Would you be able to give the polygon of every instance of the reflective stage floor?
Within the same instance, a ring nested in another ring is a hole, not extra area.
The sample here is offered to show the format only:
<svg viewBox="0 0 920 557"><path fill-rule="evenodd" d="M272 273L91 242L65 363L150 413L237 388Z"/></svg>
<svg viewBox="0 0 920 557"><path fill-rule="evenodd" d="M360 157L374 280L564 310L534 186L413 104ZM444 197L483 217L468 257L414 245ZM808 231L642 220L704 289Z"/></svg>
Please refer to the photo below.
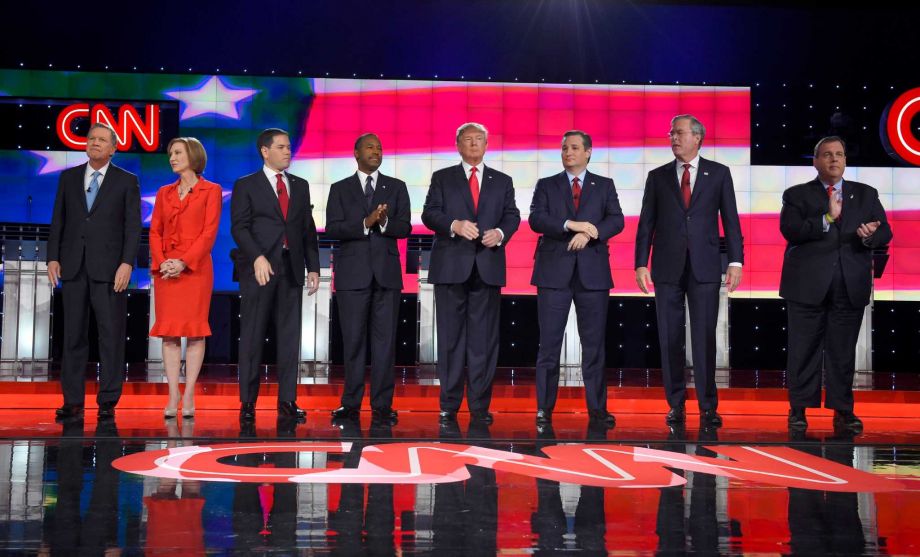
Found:
<svg viewBox="0 0 920 557"><path fill-rule="evenodd" d="M627 555L732 554L801 555L920 555L920 422L912 380L894 382L876 376L857 392L857 413L864 417L865 433L855 436L835 432L827 412L809 412L809 431L793 435L786 430L782 389L770 378L765 385L751 386L741 373L722 386L724 428L701 430L691 402L686 429L666 428L659 386L612 383L609 407L618 417L614 430L590 426L576 385L567 385L566 406L555 413L552 427L538 432L533 421L531 379L497 385L492 426L472 423L464 412L456 424L439 425L436 409L437 387L419 382L402 384L395 405L400 412L397 425L374 423L368 411L357 421L332 422L328 412L336 404L335 370L329 382L301 384L299 403L309 411L305 424L277 419L270 387L263 397L254 426L240 425L230 382L208 381L199 386L196 418L163 420L164 384L129 381L114 421L97 421L90 396L85 420L55 423L52 408L61 402L54 382L0 382L0 486L0 554L53 555L185 555L318 554L363 555L430 554L463 555L585 553Z"/></svg>

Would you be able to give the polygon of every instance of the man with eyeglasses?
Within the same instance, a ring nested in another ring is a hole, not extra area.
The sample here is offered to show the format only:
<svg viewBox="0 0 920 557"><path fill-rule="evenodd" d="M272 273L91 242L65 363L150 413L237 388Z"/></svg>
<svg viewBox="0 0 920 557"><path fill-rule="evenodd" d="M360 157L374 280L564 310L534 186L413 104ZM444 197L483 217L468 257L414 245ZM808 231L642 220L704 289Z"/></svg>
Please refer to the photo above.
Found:
<svg viewBox="0 0 920 557"><path fill-rule="evenodd" d="M855 351L865 306L870 302L872 279L872 250L886 245L892 240L892 233L876 189L865 184L842 179L846 164L846 146L842 137L830 136L820 140L814 148L814 163L818 176L810 182L791 187L784 192L780 221L780 230L787 242L782 271L779 295L786 300L788 325L787 372L790 406L788 429L801 431L807 428L805 407L821 407L822 367L826 384L825 408L834 409L834 430L856 434L862 432L863 424L855 414L852 387L855 370Z"/></svg>
<svg viewBox="0 0 920 557"><path fill-rule="evenodd" d="M665 422L672 427L680 427L686 422L685 337L685 299L689 309L695 388L700 411L700 423L703 428L720 427L723 421L717 412L718 400L715 379L716 331L723 268L719 248L719 223L720 217L727 244L729 264L725 273L725 285L730 293L739 286L742 274L743 242L731 175L728 167L701 157L699 153L705 134L705 126L689 113L672 118L669 138L674 160L649 172L637 230L635 256L636 280L642 292L649 293L650 278L655 285L656 310L665 392L670 409Z"/></svg>

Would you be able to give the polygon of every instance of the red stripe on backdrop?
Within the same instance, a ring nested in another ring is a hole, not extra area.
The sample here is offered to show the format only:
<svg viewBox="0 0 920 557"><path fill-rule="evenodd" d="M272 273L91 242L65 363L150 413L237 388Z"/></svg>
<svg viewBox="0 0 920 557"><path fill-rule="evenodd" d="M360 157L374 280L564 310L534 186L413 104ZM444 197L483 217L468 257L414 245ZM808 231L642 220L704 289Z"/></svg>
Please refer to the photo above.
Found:
<svg viewBox="0 0 920 557"><path fill-rule="evenodd" d="M295 157L346 157L352 155L354 139L361 133L371 131L378 134L388 153L399 154L422 154L455 150L455 128L467 121L482 122L490 131L490 150L524 150L542 148L558 148L558 140L562 133L572 128L583 129L592 135L595 148L622 147L666 147L670 118L679 113L693 113L707 126L707 144L722 147L745 147L750 145L750 94L748 90L716 89L701 91L622 89L603 90L585 87L493 85L471 85L365 92L340 92L316 94L310 109Z"/></svg>
<svg viewBox="0 0 920 557"><path fill-rule="evenodd" d="M779 216L775 214L749 214L740 216L745 242L745 257L743 283L739 291L777 294L786 243L779 231ZM889 219L895 234L890 250L891 256L884 276L875 283L876 290L893 291L920 290L920 211L888 211ZM508 284L502 291L506 294L536 294L536 289L530 285L534 253L538 237L523 219L520 229L513 237L506 249ZM634 248L638 216L627 216L625 231L611 240L610 261L615 286L613 294L640 294L634 279ZM405 274L406 240L400 240L399 245L404 275L404 293L418 293L418 276ZM430 234L430 230L418 224L412 228L415 234Z"/></svg>

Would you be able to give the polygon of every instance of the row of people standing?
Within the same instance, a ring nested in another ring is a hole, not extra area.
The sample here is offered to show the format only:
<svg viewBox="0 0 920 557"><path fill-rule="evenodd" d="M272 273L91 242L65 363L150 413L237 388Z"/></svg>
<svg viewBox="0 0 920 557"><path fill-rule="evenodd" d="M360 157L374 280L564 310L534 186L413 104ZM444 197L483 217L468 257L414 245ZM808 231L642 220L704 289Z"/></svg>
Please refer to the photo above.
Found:
<svg viewBox="0 0 920 557"><path fill-rule="evenodd" d="M730 292L740 285L743 260L742 235L729 168L699 156L706 129L692 114L674 116L668 136L675 160L648 173L636 239L636 281L645 293L654 282L669 425L685 422L687 397L683 339L685 299L689 310L697 397L703 426L721 426L715 382L715 332L722 272L718 224L725 230L729 260L724 282ZM500 291L506 280L505 247L521 224L511 177L484 164L489 131L473 122L458 127L456 138L460 164L434 172L421 218L435 234L428 280L435 285L441 422L454 422L465 394L473 421L491 423L491 391L498 355ZM574 302L582 348L586 403L591 422L613 428L616 419L607 409L604 346L607 298L612 287L608 240L623 230L624 219L613 180L587 171L592 151L591 135L575 130L563 134L561 150L563 172L537 182L529 217L530 228L541 234L536 250L532 283L537 289L540 347L537 357L537 426L550 425L558 387L561 343L570 305ZM98 397L100 417L112 416L122 386L118 364L124 361L124 296L140 230L138 179L110 164L116 138L113 130L98 123L91 128L87 145L89 163L62 173L49 242L49 279L63 279L65 303L64 403L58 417L82 416L88 298L96 313L111 316L109 325L100 327L101 381ZM264 333L271 318L278 332L278 412L299 420L305 415L295 402L303 284L311 295L319 288L319 257L308 182L287 172L291 159L291 137L281 129L268 129L257 140L264 168L235 182L231 202L231 231L238 247L233 253L241 290L240 420L254 420ZM822 361L801 354L823 344L844 298L857 313L866 304L871 275L870 250L890 242L891 232L874 188L847 180L847 212L842 211L845 144L839 137L824 138L815 148L816 180L786 191L780 227L788 242L781 293L790 303L809 306L789 313L790 326L803 334L790 336L790 428L804 426L804 407L820 406ZM376 134L363 134L355 142L356 174L332 185L327 206L327 235L342 242L334 264L345 351L345 388L334 419L357 418L364 393L364 357L369 331L371 349L370 402L374 418L395 424L398 415L392 407L396 317L402 282L396 241L412 232L406 183L379 173L384 150ZM170 394L167 417L178 413L180 337L189 337L186 392L181 395L184 415L194 416L194 381L202 361L212 280L210 253L220 216L220 187L202 178L206 155L197 140L182 137L169 143L170 163L180 179L158 191L151 232L157 322L150 334L163 337ZM858 321L847 320L847 332L834 334L827 369L836 393L824 403L837 411L835 422L855 430L862 425L853 413L852 372ZM796 286L824 274L831 278L801 301ZM796 248L835 262L803 270ZM820 203L799 200L800 192L814 190Z"/></svg>

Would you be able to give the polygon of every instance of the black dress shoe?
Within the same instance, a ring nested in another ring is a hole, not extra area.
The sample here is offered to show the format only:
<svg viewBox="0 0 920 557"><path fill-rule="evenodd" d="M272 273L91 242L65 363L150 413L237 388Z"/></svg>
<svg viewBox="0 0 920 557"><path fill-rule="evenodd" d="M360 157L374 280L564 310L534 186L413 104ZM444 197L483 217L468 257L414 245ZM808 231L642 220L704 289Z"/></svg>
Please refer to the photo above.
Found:
<svg viewBox="0 0 920 557"><path fill-rule="evenodd" d="M714 408L710 408L702 411L700 418L701 425L705 427L720 427L724 424L721 417Z"/></svg>
<svg viewBox="0 0 920 557"><path fill-rule="evenodd" d="M97 413L97 417L100 419L113 419L115 416L115 411L116 403L112 402L105 403L100 403Z"/></svg>
<svg viewBox="0 0 920 557"><path fill-rule="evenodd" d="M380 407L372 409L372 421L394 425L398 422L398 413L390 407Z"/></svg>
<svg viewBox="0 0 920 557"><path fill-rule="evenodd" d="M84 406L77 404L68 404L66 403L59 408L55 410L56 418L65 419L80 417L84 416Z"/></svg>
<svg viewBox="0 0 920 557"><path fill-rule="evenodd" d="M439 422L443 424L448 423L456 422L456 411L444 411L442 410L439 414Z"/></svg>
<svg viewBox="0 0 920 557"><path fill-rule="evenodd" d="M686 417L685 404L680 404L682 405L671 407L666 416L665 423L670 426L682 424L686 423Z"/></svg>
<svg viewBox="0 0 920 557"><path fill-rule="evenodd" d="M300 409L297 405L295 401L278 401L277 408L278 414L291 417L299 421L300 422L305 421L306 414L304 410Z"/></svg>
<svg viewBox="0 0 920 557"><path fill-rule="evenodd" d="M340 406L331 412L332 419L356 419L360 417L360 412L358 409L345 406Z"/></svg>
<svg viewBox="0 0 920 557"><path fill-rule="evenodd" d="M245 402L241 403L240 412L240 421L254 421L256 412L255 407L255 403Z"/></svg>
<svg viewBox="0 0 920 557"><path fill-rule="evenodd" d="M494 421L493 416L491 413L485 410L478 411L471 411L471 422L476 422L487 425L491 425Z"/></svg>
<svg viewBox="0 0 920 557"><path fill-rule="evenodd" d="M861 433L863 430L863 422L851 411L847 411L835 410L833 422L835 430L841 431L848 431L854 433Z"/></svg>
<svg viewBox="0 0 920 557"><path fill-rule="evenodd" d="M548 425L552 423L552 411L545 409L538 409L535 421L538 426L544 425L542 426Z"/></svg>
<svg viewBox="0 0 920 557"><path fill-rule="evenodd" d="M805 408L801 407L792 407L789 412L787 421L789 430L798 431L802 431L806 430L808 426L805 413Z"/></svg>
<svg viewBox="0 0 920 557"><path fill-rule="evenodd" d="M589 413L591 423L597 425L601 425L609 429L615 427L616 423L615 416L605 410L590 410Z"/></svg>

